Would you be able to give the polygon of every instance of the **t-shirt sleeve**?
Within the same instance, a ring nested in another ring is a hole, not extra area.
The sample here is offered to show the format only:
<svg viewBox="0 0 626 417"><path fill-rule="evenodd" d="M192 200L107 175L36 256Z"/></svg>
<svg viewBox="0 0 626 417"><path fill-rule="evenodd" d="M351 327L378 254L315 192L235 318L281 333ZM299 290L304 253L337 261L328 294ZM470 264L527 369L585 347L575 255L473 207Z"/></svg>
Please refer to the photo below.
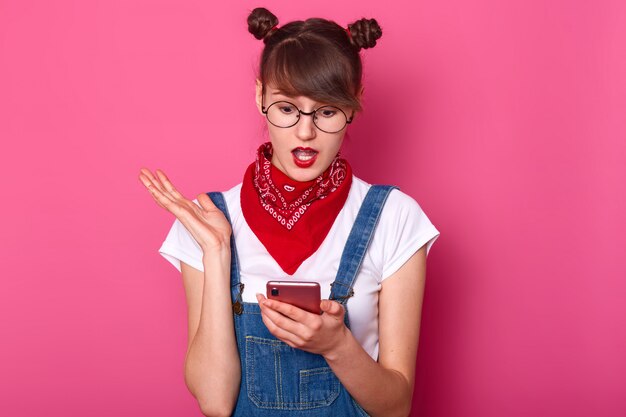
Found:
<svg viewBox="0 0 626 417"><path fill-rule="evenodd" d="M378 227L382 229L380 235L383 241L378 244L382 246L382 281L394 273L416 252L425 244L427 256L433 244L438 237L440 233L431 222L418 203L411 197L398 190L393 190L389 195L380 218Z"/></svg>
<svg viewBox="0 0 626 417"><path fill-rule="evenodd" d="M202 256L203 252L199 245L182 223L176 219L160 248L158 252L181 272L181 261L203 272Z"/></svg>

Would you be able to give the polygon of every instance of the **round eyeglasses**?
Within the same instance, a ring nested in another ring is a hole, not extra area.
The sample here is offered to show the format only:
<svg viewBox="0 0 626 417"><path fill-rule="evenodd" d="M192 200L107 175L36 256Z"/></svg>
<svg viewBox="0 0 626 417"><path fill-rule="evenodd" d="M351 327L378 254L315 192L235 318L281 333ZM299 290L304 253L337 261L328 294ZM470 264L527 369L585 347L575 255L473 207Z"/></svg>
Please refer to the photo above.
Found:
<svg viewBox="0 0 626 417"><path fill-rule="evenodd" d="M344 111L337 107L328 105L320 107L310 112L305 112L301 110L293 103L286 101L277 101L271 104L266 108L264 105L264 93L263 95L262 111L266 116L267 120L273 125L280 128L288 128L297 124L300 119L301 115L312 116L314 125L321 131L327 133L337 133L344 129L346 125L352 122L354 114L348 119Z"/></svg>

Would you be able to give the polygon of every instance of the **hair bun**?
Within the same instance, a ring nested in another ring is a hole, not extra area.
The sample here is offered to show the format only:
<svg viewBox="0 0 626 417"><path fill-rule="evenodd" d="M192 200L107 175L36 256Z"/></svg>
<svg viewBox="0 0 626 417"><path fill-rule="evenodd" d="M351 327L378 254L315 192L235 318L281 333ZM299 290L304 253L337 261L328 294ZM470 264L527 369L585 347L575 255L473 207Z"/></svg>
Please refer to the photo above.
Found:
<svg viewBox="0 0 626 417"><path fill-rule="evenodd" d="M376 45L377 41L382 35L382 30L375 19L370 19L362 18L347 26L352 38L352 43L356 46L358 50L365 48L365 49L374 47Z"/></svg>
<svg viewBox="0 0 626 417"><path fill-rule="evenodd" d="M265 38L269 33L273 27L279 23L278 18L268 10L265 8L260 7L253 10L247 18L248 30L255 38L260 40Z"/></svg>

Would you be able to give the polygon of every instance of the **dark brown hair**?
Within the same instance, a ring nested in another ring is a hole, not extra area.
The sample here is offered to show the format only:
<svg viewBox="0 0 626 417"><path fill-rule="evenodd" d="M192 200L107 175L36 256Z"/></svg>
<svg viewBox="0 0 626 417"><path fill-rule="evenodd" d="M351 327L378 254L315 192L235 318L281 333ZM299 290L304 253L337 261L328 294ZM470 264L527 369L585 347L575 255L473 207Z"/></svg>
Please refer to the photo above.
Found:
<svg viewBox="0 0 626 417"><path fill-rule="evenodd" d="M359 51L363 48L373 48L383 32L375 19L361 19L349 24L347 29L340 26L335 22L320 18L310 18L305 21L292 21L278 28L278 18L265 8L255 8L248 17L248 29L256 38L263 41L265 45L260 61L259 78L264 86L269 83L278 88L283 94L291 96L306 96L316 101L348 107L358 111L362 109L357 95L361 89L362 67Z"/></svg>

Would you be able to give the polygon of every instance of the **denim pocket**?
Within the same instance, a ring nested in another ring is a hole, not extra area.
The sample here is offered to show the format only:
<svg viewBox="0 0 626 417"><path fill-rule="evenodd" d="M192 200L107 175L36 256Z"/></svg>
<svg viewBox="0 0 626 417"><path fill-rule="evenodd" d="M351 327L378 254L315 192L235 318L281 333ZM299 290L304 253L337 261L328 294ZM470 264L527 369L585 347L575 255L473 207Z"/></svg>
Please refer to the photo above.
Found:
<svg viewBox="0 0 626 417"><path fill-rule="evenodd" d="M339 396L340 388L340 383L322 356L309 353L291 347L277 339L270 339L251 336L246 336L246 369L247 393L250 400L259 408L283 410L302 410L329 406Z"/></svg>

